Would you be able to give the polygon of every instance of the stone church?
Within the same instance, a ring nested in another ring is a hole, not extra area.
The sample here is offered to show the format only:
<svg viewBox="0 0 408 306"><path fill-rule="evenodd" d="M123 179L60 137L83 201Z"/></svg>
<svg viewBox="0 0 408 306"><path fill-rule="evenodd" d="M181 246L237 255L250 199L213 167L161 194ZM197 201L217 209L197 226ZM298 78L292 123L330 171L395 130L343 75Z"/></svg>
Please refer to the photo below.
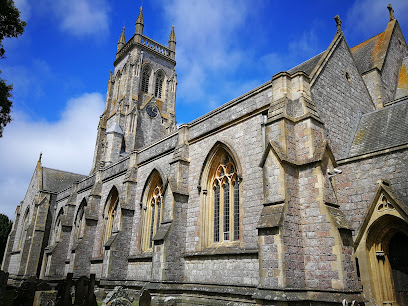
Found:
<svg viewBox="0 0 408 306"><path fill-rule="evenodd" d="M9 284L16 284L32 275L57 282L71 272L75 278L95 273L98 287L108 290L119 285L136 290L149 290L154 305L163 305L169 295L179 305L322 305L356 301L371 305L408 305L408 46L390 5L389 21L383 32L350 49L342 31L340 18L336 15L333 27L334 38L325 51L289 70L274 75L268 82L192 121L177 127L175 110L177 79L175 69L176 35L172 27L167 47L143 35L144 21L141 9L136 22L134 35L126 42L124 30L119 38L114 68L109 77L105 109L100 119L91 173L86 176L44 167L39 159L24 199L16 208L14 225L10 234L2 269L10 273ZM389 17L384 8L384 19Z"/></svg>

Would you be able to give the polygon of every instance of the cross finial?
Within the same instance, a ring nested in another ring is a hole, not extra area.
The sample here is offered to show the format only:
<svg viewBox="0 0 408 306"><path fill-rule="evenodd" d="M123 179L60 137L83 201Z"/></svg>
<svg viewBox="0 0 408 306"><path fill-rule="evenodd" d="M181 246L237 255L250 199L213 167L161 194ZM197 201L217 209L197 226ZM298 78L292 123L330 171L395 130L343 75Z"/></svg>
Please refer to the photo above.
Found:
<svg viewBox="0 0 408 306"><path fill-rule="evenodd" d="M388 4L387 8L388 8L390 16L390 21L395 19L394 15L394 11L391 4Z"/></svg>
<svg viewBox="0 0 408 306"><path fill-rule="evenodd" d="M341 32L342 31L341 26L342 22L339 16L340 15L336 15L334 18L334 19L336 23L337 32Z"/></svg>

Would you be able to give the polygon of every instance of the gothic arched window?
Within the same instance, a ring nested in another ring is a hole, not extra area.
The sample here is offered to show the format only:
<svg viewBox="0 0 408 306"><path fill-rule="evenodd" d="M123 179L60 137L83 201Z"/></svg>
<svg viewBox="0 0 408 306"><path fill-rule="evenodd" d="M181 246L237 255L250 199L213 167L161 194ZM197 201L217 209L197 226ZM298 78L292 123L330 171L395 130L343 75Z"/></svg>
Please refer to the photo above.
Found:
<svg viewBox="0 0 408 306"><path fill-rule="evenodd" d="M151 71L150 67L146 65L147 66L144 66L142 74L141 89L142 92L148 93L149 86L150 74L151 76Z"/></svg>
<svg viewBox="0 0 408 306"><path fill-rule="evenodd" d="M23 246L26 236L26 234L28 229L29 221L28 223L29 215L29 209L27 208L26 212L25 212L23 220L21 226L20 237L18 243L17 249L21 249L22 245Z"/></svg>
<svg viewBox="0 0 408 306"><path fill-rule="evenodd" d="M75 225L74 232L74 241L76 241L82 238L84 234L85 228L85 216L84 209L86 205L86 203L84 199L81 204L76 217L74 227Z"/></svg>
<svg viewBox="0 0 408 306"><path fill-rule="evenodd" d="M120 215L119 217L118 208L119 196L118 192L116 188L113 188L110 193L108 197L108 199L106 203L104 215L104 225L103 242L106 243L111 236L114 231L119 229Z"/></svg>
<svg viewBox="0 0 408 306"><path fill-rule="evenodd" d="M155 85L155 97L160 99L161 97L162 99L162 92L164 79L164 75L162 71L160 71L156 74Z"/></svg>
<svg viewBox="0 0 408 306"><path fill-rule="evenodd" d="M61 217L63 216L64 212L63 208L61 208L56 219L55 225L54 226L54 230L50 245L53 245L59 242L61 237L62 227Z"/></svg>
<svg viewBox="0 0 408 306"><path fill-rule="evenodd" d="M240 240L240 187L239 176L236 164L230 154L224 148L220 147L211 158L206 182L203 182L206 188L203 192L204 206L205 212L203 213L205 226L204 231L204 237L205 245L216 243L231 242Z"/></svg>
<svg viewBox="0 0 408 306"><path fill-rule="evenodd" d="M163 185L162 181L160 177L157 173L154 173L150 181L147 194L145 198L144 205L143 223L142 236L142 250L145 251L151 250L153 246L153 238L160 224L162 218L163 196Z"/></svg>

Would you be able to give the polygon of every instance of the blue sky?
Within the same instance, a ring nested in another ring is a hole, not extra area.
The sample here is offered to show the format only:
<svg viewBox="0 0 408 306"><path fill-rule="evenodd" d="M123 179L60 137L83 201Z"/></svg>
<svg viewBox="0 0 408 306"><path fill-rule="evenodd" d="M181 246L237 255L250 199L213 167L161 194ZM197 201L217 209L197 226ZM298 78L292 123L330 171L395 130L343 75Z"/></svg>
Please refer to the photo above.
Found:
<svg viewBox="0 0 408 306"><path fill-rule="evenodd" d="M1 77L14 84L13 122L6 127L0 142L0 192L2 196L0 212L12 217L16 206L23 199L40 152L43 152L43 166L85 174L90 171L99 117L103 111L109 70L113 69L117 43L122 27L126 26L126 40L132 37L141 1L73 0L39 0L34 3L28 0L16 0L16 4L28 24L24 33L19 39L5 39L6 59L0 60ZM335 35L336 29L333 17L339 14L343 22L342 27L349 46L353 46L383 31L389 19L387 4L391 2L404 33L408 35L408 0L393 1L367 0L350 1L320 0L311 1L237 0L233 1L215 0L145 0L143 4L145 25L144 34L166 46L172 25L174 25L177 39L176 54L178 81L176 112L178 123L186 123L269 80L274 74L292 67L325 50Z"/></svg>

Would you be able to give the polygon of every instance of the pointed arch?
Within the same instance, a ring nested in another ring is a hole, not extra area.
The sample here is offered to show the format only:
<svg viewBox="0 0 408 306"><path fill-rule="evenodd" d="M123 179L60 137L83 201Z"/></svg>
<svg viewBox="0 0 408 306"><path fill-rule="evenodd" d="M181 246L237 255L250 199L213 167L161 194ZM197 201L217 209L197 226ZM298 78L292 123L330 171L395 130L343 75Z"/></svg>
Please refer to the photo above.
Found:
<svg viewBox="0 0 408 306"><path fill-rule="evenodd" d="M18 250L20 250L25 240L27 231L29 225L29 221L30 209L31 208L27 207L24 214L24 217L23 217L20 229L20 235L17 247Z"/></svg>
<svg viewBox="0 0 408 306"><path fill-rule="evenodd" d="M356 261L361 274L367 276L361 279L362 285L372 292L371 303L376 304L382 304L385 300L393 304L404 305L408 303L408 267L404 261L398 260L402 257L408 257L408 206L399 197L396 191L387 180L380 180L377 189L369 206L365 217L357 233L354 246L355 246Z"/></svg>
<svg viewBox="0 0 408 306"><path fill-rule="evenodd" d="M153 169L145 183L141 204L142 209L141 216L141 228L140 232L141 242L141 248L143 252L152 251L153 245L153 238L161 222L163 214L165 183L163 176L157 169Z"/></svg>
<svg viewBox="0 0 408 306"><path fill-rule="evenodd" d="M217 142L210 151L205 160L205 162L201 171L199 184L201 217L200 219L201 225L201 243L202 247L227 243L232 244L236 243L240 241L242 232L241 225L242 214L240 200L241 167L238 159L234 151L228 146L221 142Z"/></svg>
<svg viewBox="0 0 408 306"><path fill-rule="evenodd" d="M78 241L80 239L84 236L85 228L85 207L87 206L87 202L85 198L84 197L79 206L74 219L74 242Z"/></svg>
<svg viewBox="0 0 408 306"><path fill-rule="evenodd" d="M216 141L207 155L205 159L201 168L198 184L197 186L200 188L203 182L203 179L208 176L209 166L211 162L216 155L219 150L225 150L232 158L235 162L236 163L237 171L242 177L242 168L240 162L240 161L236 152L232 147L232 146L225 142L217 141Z"/></svg>
<svg viewBox="0 0 408 306"><path fill-rule="evenodd" d="M103 215L104 224L103 227L103 235L102 240L104 244L106 243L111 236L113 232L119 231L120 227L121 219L119 205L119 192L117 187L113 186L110 191L106 200Z"/></svg>
<svg viewBox="0 0 408 306"><path fill-rule="evenodd" d="M64 206L62 206L59 210L57 216L56 214L55 222L53 227L53 231L50 245L54 245L54 244L58 243L61 237L62 227L62 218L65 212Z"/></svg>

